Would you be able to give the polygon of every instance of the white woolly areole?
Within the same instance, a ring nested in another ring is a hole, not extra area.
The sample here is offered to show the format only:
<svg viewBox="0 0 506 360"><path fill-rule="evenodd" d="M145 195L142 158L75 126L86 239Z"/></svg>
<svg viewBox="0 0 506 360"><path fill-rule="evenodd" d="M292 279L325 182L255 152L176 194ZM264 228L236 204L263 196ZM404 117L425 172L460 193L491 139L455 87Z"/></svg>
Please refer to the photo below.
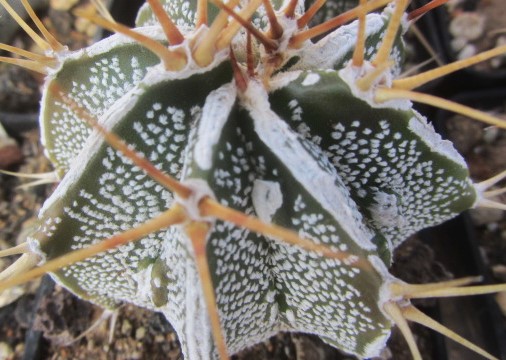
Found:
<svg viewBox="0 0 506 360"><path fill-rule="evenodd" d="M281 54L288 50L290 48L289 43L294 34L299 31L296 18L289 18L283 15L284 16L278 16L277 19L283 30L283 33L280 39L278 39L278 48L277 52Z"/></svg>
<svg viewBox="0 0 506 360"><path fill-rule="evenodd" d="M354 67L350 61L343 69L338 71L339 76L344 80L349 87L352 93L355 97L367 102L372 108L389 108L404 111L411 110L412 106L412 102L405 99L395 99L382 102L377 102L375 99L375 92L378 86L387 87L391 86L393 79L393 75L388 68L382 75L377 78L375 83L368 89L365 91L356 86L356 81L364 75L374 69L374 66L369 62L365 61L362 67Z"/></svg>
<svg viewBox="0 0 506 360"><path fill-rule="evenodd" d="M270 223L275 212L282 206L283 200L280 184L277 182L256 179L253 185L252 196L252 200L255 211L258 216L263 222Z"/></svg>
<svg viewBox="0 0 506 360"><path fill-rule="evenodd" d="M383 310L383 304L392 300L394 300L391 293L390 288L390 284L396 282L401 281L391 275L387 267L383 261L376 255L369 255L367 259L383 280L383 283L380 288L378 307Z"/></svg>
<svg viewBox="0 0 506 360"><path fill-rule="evenodd" d="M271 110L267 94L262 85L254 81L250 81L247 89L242 95L242 104L249 112L254 121L255 130L261 139L279 159L283 160L284 164L288 167L296 179L315 199L323 208L337 220L347 234L363 249L372 250L377 248L371 241L373 233L364 226L352 226L358 214L356 209L352 209L348 204L348 200L342 192L344 188L337 188L334 177L323 171L300 143L296 135L280 117Z"/></svg>
<svg viewBox="0 0 506 360"><path fill-rule="evenodd" d="M186 179L182 184L192 190L190 196L187 198L182 198L175 193L175 201L180 204L184 207L189 216L192 221L201 221L211 223L215 222L213 217L205 217L201 216L199 207L199 203L206 197L210 198L215 199L214 193L209 186L207 182L201 179L190 179Z"/></svg>
<svg viewBox="0 0 506 360"><path fill-rule="evenodd" d="M212 147L218 143L222 130L228 118L236 99L236 88L234 83L229 83L211 92L207 97L202 111L202 115L198 131L198 137L195 146L194 158L198 166L204 170L209 170L212 165Z"/></svg>
<svg viewBox="0 0 506 360"><path fill-rule="evenodd" d="M40 260L38 264L39 265L41 265L47 262L47 256L42 250L40 246L40 242L32 237L28 237L27 240L26 240L31 253L33 253L39 256Z"/></svg>
<svg viewBox="0 0 506 360"><path fill-rule="evenodd" d="M464 168L467 168L467 164L463 158L453 146L452 142L443 139L434 129L432 125L428 123L426 118L417 112L414 112L414 116L409 120L408 128L414 133L434 152L438 153L451 160L457 163Z"/></svg>

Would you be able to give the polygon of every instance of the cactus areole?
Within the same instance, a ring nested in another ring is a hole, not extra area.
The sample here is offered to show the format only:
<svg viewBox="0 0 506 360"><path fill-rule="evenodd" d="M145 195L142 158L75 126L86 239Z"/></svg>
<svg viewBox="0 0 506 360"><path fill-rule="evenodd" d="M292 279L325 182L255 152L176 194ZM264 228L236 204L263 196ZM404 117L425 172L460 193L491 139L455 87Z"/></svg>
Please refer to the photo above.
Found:
<svg viewBox="0 0 506 360"><path fill-rule="evenodd" d="M390 1L361 2L348 24L333 27L319 42L312 42L302 3L230 0L202 11L204 1L155 1L140 9L136 29L126 30L97 17L92 20L119 33L75 53L62 48L47 52L52 61L47 67L41 115L42 142L62 181L41 209L38 229L27 239L31 250L44 263L109 239L119 239L163 216L168 209L180 209L183 218L172 226L159 226L131 237L138 239L52 271L53 278L78 296L111 309L124 301L163 313L177 331L186 360L223 358L219 342L230 355L284 330L315 334L334 347L362 358L376 356L383 349L396 319L388 309L409 306L409 300L392 291L392 284L403 284L388 273L393 251L412 233L447 220L478 203L481 191L470 180L466 163L449 142L442 139L407 99L382 99L399 75L403 59L403 34L410 23L404 13L406 0L388 5L377 13L371 13ZM121 139L124 148L138 155L138 160L112 147L108 135ZM157 173L174 180L182 190L178 192L156 179ZM239 215L220 215L212 210L217 206ZM205 241L202 249L193 245L200 233ZM363 54L355 50L362 38Z"/></svg>

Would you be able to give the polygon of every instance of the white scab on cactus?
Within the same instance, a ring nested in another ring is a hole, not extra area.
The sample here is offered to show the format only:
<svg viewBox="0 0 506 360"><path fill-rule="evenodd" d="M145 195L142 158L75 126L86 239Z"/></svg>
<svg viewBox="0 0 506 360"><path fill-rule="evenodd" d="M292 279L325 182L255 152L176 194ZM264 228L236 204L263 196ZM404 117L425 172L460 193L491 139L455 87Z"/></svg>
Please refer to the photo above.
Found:
<svg viewBox="0 0 506 360"><path fill-rule="evenodd" d="M252 201L256 213L261 220L265 222L270 222L273 216L283 203L283 195L279 183L270 181L260 180L256 179L254 183L252 191Z"/></svg>

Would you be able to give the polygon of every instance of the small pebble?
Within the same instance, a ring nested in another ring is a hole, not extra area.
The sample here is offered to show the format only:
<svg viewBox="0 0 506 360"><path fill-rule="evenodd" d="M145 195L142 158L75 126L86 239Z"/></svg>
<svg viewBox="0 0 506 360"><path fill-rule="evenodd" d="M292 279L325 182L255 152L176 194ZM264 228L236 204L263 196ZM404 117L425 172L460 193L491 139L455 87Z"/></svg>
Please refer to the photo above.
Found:
<svg viewBox="0 0 506 360"><path fill-rule="evenodd" d="M498 127L492 126L484 129L483 134L483 139L486 143L490 144L497 140L498 137L501 132L501 131Z"/></svg>
<svg viewBox="0 0 506 360"><path fill-rule="evenodd" d="M93 37L96 33L98 29L98 27L87 19L83 18L77 18L75 22L75 27L77 31L86 35L89 37Z"/></svg>
<svg viewBox="0 0 506 360"><path fill-rule="evenodd" d="M25 351L25 345L24 343L20 343L16 345L14 349L15 353L19 354L23 354Z"/></svg>
<svg viewBox="0 0 506 360"><path fill-rule="evenodd" d="M495 57L491 60L491 66L494 68L498 68L502 66L506 63L506 55L503 54L503 55ZM498 47L506 45L506 35L502 35L497 38L495 46Z"/></svg>
<svg viewBox="0 0 506 360"><path fill-rule="evenodd" d="M78 17L75 21L74 25L77 31L86 35L91 38L95 35L98 29L97 25L96 25L87 19L83 17ZM91 3L87 3L89 4L79 5L78 10L89 16L96 14L96 7Z"/></svg>
<svg viewBox="0 0 506 360"><path fill-rule="evenodd" d="M9 137L0 123L0 169L5 169L10 166L20 162L23 158L21 150L16 141Z"/></svg>
<svg viewBox="0 0 506 360"><path fill-rule="evenodd" d="M22 296L29 292L30 288L23 284L24 285L19 285L11 287L3 291L0 295L0 308L1 308L10 304L17 300Z"/></svg>
<svg viewBox="0 0 506 360"><path fill-rule="evenodd" d="M145 337L146 333L146 329L143 327L139 327L141 328L137 328L135 332L135 339L137 340L141 340Z"/></svg>
<svg viewBox="0 0 506 360"><path fill-rule="evenodd" d="M485 17L477 13L471 12L463 12L459 14L451 21L449 29L453 37L458 37L463 38L470 41L475 40L482 36L484 32L485 24Z"/></svg>
<svg viewBox="0 0 506 360"><path fill-rule="evenodd" d="M487 224L486 227L489 232L494 232L499 229L499 224L495 222L494 222Z"/></svg>
<svg viewBox="0 0 506 360"><path fill-rule="evenodd" d="M94 339L88 339L86 344L86 348L90 351L94 349L96 345L94 341L92 340Z"/></svg>
<svg viewBox="0 0 506 360"><path fill-rule="evenodd" d="M133 360L140 359L144 358L142 357L142 353L138 351L133 351L130 355L129 353L129 358Z"/></svg>
<svg viewBox="0 0 506 360"><path fill-rule="evenodd" d="M177 337L175 333L172 332L167 334L167 339L172 342L177 340Z"/></svg>
<svg viewBox="0 0 506 360"><path fill-rule="evenodd" d="M124 320L122 323L121 329L121 333L125 335L128 335L132 329L132 325L131 324L128 320Z"/></svg>
<svg viewBox="0 0 506 360"><path fill-rule="evenodd" d="M503 59L499 58L494 58L490 60L491 67L495 69L499 68L501 67L503 63Z"/></svg>
<svg viewBox="0 0 506 360"><path fill-rule="evenodd" d="M506 265L498 264L499 265L495 265L492 267L492 271L495 277L504 282L506 282Z"/></svg>
<svg viewBox="0 0 506 360"><path fill-rule="evenodd" d="M506 45L506 35L502 35L498 37L496 41L496 47L500 47L501 46ZM506 56L506 55L501 55L504 57Z"/></svg>
<svg viewBox="0 0 506 360"><path fill-rule="evenodd" d="M467 44L467 40L464 38L460 37L456 36L458 37L453 38L451 42L451 47L453 51L458 52L462 50Z"/></svg>
<svg viewBox="0 0 506 360"><path fill-rule="evenodd" d="M467 44L458 54L457 59L459 60L463 60L468 58L474 56L477 52L476 46L475 46L471 44Z"/></svg>

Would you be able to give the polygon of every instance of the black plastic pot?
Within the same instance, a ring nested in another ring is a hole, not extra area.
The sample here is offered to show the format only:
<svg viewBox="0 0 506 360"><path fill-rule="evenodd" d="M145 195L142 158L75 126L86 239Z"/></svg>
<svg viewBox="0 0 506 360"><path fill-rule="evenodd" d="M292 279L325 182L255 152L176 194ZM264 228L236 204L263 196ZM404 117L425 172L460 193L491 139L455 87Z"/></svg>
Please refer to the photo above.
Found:
<svg viewBox="0 0 506 360"><path fill-rule="evenodd" d="M458 298L450 298L439 301L440 306L441 320L457 332L501 359L506 359L506 322L493 295L483 295ZM467 213L457 218L433 229L429 229L422 232L422 236L431 244L440 259L456 278L468 276L481 275L485 284L493 284L491 270L486 267L478 245L477 230ZM475 108L485 110L500 107L504 108L506 101L506 87L463 93L456 96L451 100ZM454 115L446 111L437 111L435 127L446 138L447 121ZM477 355L460 347L456 359L475 359ZM449 353L455 353L455 348L446 340L446 346L452 349ZM448 360L454 360L450 356Z"/></svg>
<svg viewBox="0 0 506 360"><path fill-rule="evenodd" d="M506 359L506 331L504 318L492 294L480 296L473 296L449 298L438 300L439 316L439 321L449 328L501 359ZM490 273L484 266L476 240L474 228L468 215L464 214L435 228L422 231L420 235L435 251L438 260L457 278L479 275L483 276L485 285L491 283ZM465 360L477 359L478 355L460 345L453 343L450 339L443 338L441 353L446 350L448 360Z"/></svg>
<svg viewBox="0 0 506 360"><path fill-rule="evenodd" d="M412 44L416 52L416 62L421 63L432 58L434 53L437 58L421 67L419 70L421 72L426 71L449 62L445 53L444 45L441 40L440 32L437 25L438 21L437 13L443 11L441 8L436 8L425 14L414 22L412 27L416 28L421 35L422 39L416 36L413 36L414 44ZM437 89L444 80L444 78L440 78L424 85L417 89L417 90L425 93L432 92ZM408 9L409 12L419 8L430 2L430 0L412 0ZM426 48L430 46L430 51ZM426 45L425 45L421 42L426 42Z"/></svg>

